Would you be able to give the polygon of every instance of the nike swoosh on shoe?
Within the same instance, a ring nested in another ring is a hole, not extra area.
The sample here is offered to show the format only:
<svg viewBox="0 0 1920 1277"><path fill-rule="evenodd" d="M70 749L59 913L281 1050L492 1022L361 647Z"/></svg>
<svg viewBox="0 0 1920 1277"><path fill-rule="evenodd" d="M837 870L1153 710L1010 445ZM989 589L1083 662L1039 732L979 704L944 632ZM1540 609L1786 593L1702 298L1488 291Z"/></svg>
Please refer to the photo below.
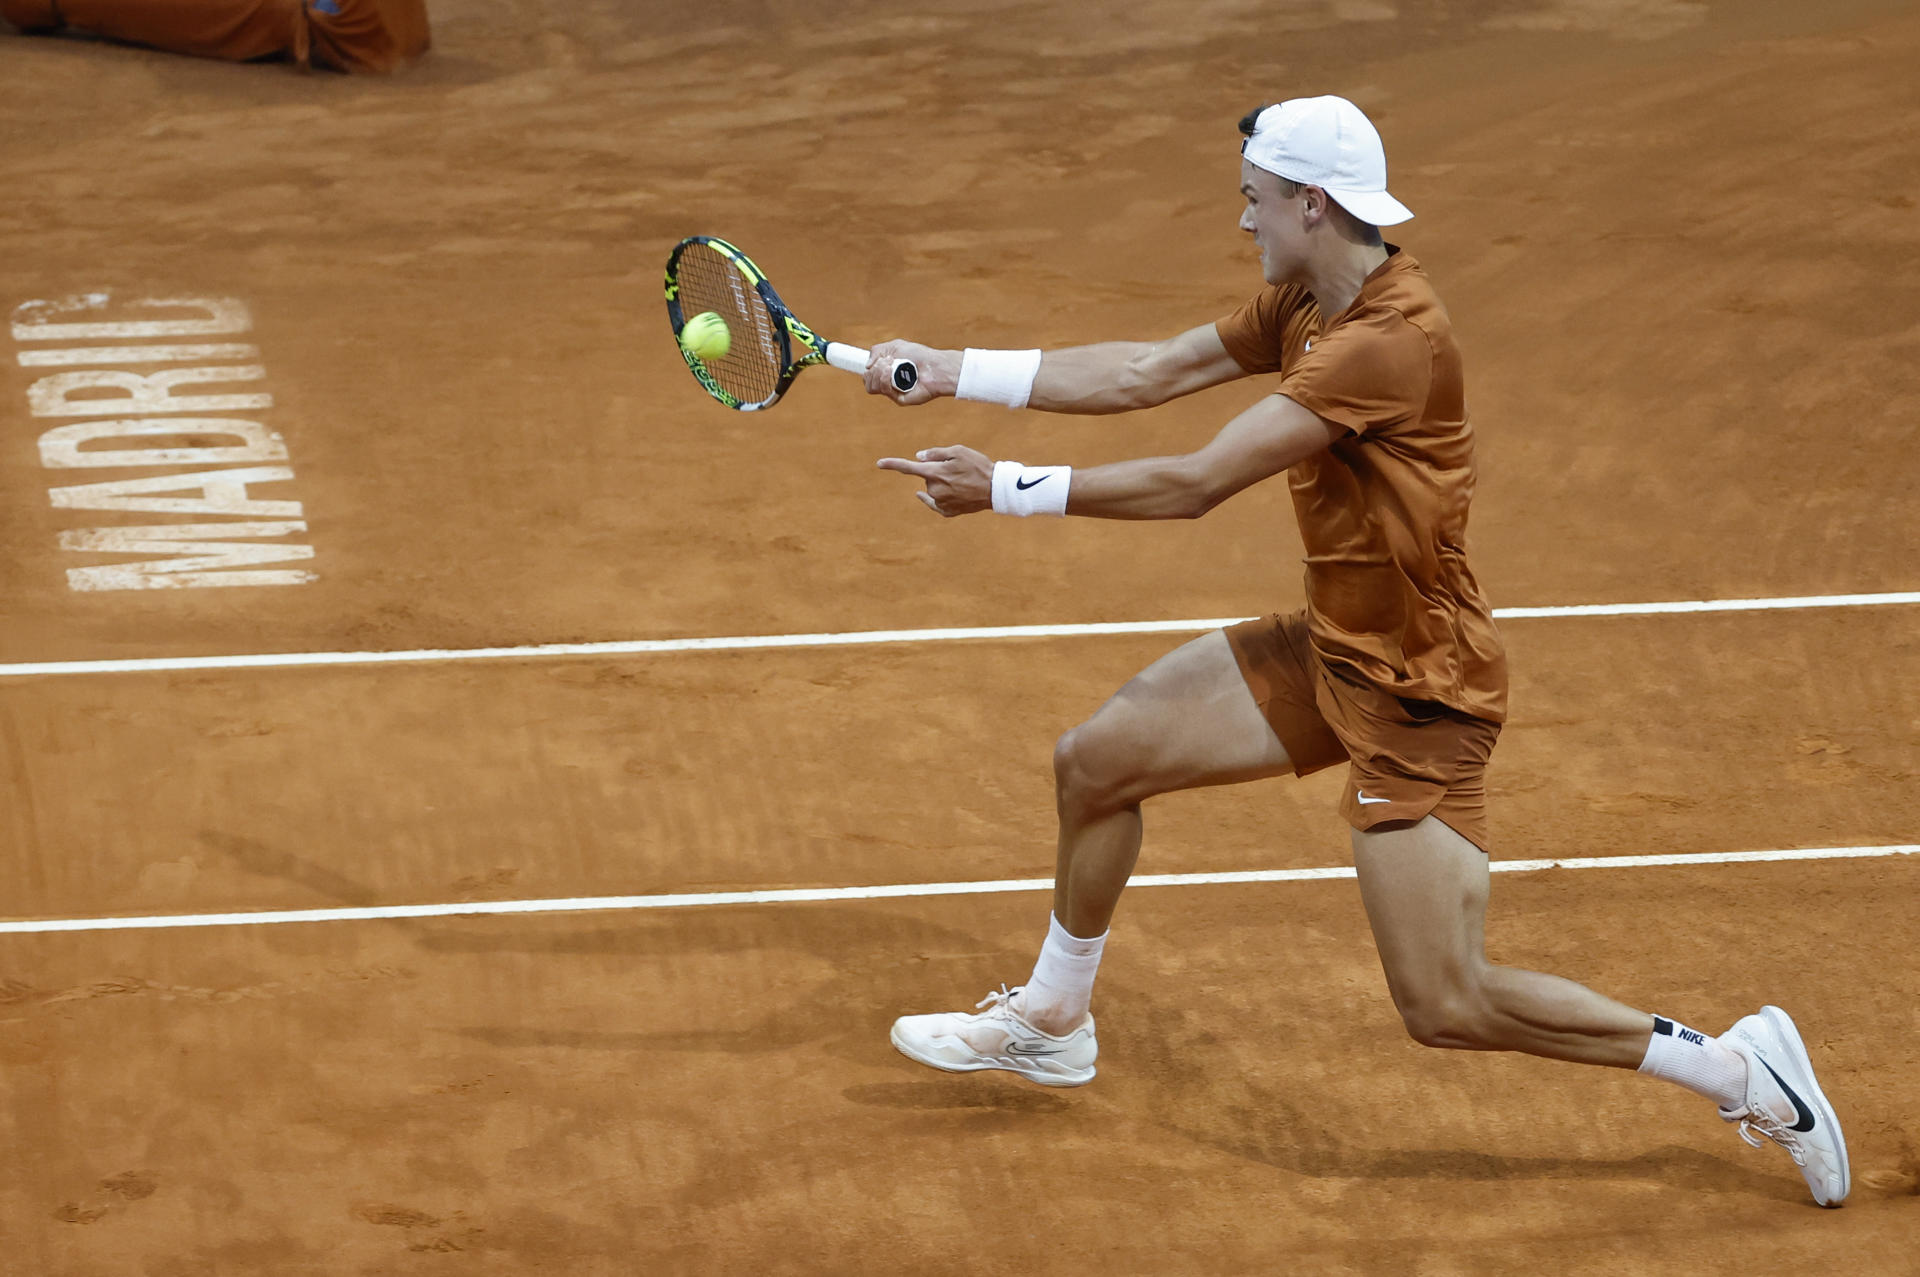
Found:
<svg viewBox="0 0 1920 1277"><path fill-rule="evenodd" d="M1789 1129L1802 1133L1812 1131L1817 1121L1814 1112L1799 1095L1763 1057L1758 1061L1765 1067L1793 1105L1799 1120Z"/></svg>

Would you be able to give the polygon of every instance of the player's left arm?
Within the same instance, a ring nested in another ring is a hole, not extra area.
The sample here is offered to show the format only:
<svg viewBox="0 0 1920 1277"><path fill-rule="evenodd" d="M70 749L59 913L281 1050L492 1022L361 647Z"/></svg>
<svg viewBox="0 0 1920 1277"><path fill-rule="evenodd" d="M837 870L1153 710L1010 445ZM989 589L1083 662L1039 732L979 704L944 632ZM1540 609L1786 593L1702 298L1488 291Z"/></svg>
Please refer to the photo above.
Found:
<svg viewBox="0 0 1920 1277"><path fill-rule="evenodd" d="M1349 432L1284 396L1276 394L1259 401L1228 423L1207 445L1188 455L1135 459L1071 471L1066 513L1078 516L1133 520L1198 518L1236 493L1323 450ZM878 466L921 478L927 489L915 496L947 518L992 508L993 461L971 448L952 446L925 450L912 459L886 458Z"/></svg>

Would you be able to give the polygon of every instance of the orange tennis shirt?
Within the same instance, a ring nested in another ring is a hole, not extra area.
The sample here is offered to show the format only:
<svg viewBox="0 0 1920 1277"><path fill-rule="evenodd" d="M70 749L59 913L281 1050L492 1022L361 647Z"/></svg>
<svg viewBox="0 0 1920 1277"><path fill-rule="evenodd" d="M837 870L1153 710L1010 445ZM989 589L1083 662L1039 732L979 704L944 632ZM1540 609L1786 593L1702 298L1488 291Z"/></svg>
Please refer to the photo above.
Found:
<svg viewBox="0 0 1920 1277"><path fill-rule="evenodd" d="M1289 470L1290 487L1306 552L1307 620L1312 649L1332 670L1405 699L1436 702L1493 723L1506 720L1507 675L1503 644L1465 554L1468 512L1476 481L1473 433L1465 408L1462 363L1447 314L1417 261L1391 244L1388 259L1368 277L1351 305L1328 321L1303 287L1270 286L1215 325L1226 351L1249 373L1280 373L1278 392L1351 433Z"/></svg>

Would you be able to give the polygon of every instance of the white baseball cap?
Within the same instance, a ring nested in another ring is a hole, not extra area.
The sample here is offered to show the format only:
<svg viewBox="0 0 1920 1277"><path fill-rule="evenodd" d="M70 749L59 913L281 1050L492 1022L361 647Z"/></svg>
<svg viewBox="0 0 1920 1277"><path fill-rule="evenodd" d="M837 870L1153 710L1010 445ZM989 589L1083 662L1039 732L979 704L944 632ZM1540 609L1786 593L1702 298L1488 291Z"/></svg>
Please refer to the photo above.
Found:
<svg viewBox="0 0 1920 1277"><path fill-rule="evenodd" d="M1253 134L1242 143L1242 156L1254 166L1294 182L1318 186L1355 217L1374 226L1398 225L1415 215L1386 191L1387 169L1383 146L1375 128L1358 106L1339 96L1292 99L1263 109L1256 117Z"/></svg>

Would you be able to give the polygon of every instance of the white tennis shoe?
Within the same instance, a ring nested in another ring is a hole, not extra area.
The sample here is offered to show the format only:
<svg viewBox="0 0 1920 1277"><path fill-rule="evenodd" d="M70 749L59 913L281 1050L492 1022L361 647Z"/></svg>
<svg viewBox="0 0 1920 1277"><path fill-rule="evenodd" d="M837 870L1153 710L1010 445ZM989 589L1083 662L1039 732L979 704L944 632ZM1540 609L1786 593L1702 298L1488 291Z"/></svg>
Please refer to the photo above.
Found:
<svg viewBox="0 0 1920 1277"><path fill-rule="evenodd" d="M1070 1034L1054 1037L1028 1023L1012 1004L1023 989L1003 986L975 1005L989 1009L980 1014L940 1013L900 1017L894 1023L890 1037L895 1048L913 1060L951 1073L995 1069L1007 1070L1042 1085L1057 1087L1081 1086L1094 1079L1097 1045L1092 1015Z"/></svg>
<svg viewBox="0 0 1920 1277"><path fill-rule="evenodd" d="M1737 1022L1717 1040L1743 1056L1749 1065L1746 1105L1737 1110L1719 1109L1722 1119L1739 1123L1741 1137L1755 1148L1761 1147L1761 1135L1783 1147L1800 1168L1816 1202L1825 1207L1839 1207L1850 1191L1850 1172L1843 1134L1832 1109L1815 1081L1809 1056L1791 1018L1782 1009L1769 1005Z"/></svg>

